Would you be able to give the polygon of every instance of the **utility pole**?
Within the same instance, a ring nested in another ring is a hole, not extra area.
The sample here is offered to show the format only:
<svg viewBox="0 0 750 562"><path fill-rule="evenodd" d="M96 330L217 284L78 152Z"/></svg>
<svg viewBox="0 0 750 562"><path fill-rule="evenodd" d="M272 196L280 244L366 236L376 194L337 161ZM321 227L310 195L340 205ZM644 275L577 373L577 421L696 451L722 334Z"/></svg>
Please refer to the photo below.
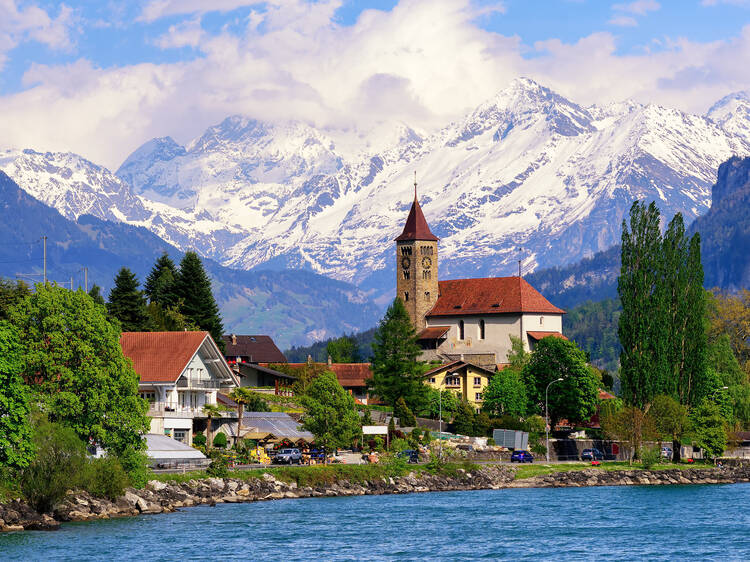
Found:
<svg viewBox="0 0 750 562"><path fill-rule="evenodd" d="M88 267L83 267L82 269L84 273L84 286L85 292L89 293L88 292Z"/></svg>
<svg viewBox="0 0 750 562"><path fill-rule="evenodd" d="M73 291L74 289L74 280L72 275L70 278L70 290Z"/></svg>
<svg viewBox="0 0 750 562"><path fill-rule="evenodd" d="M46 235L42 237L43 243L43 282L46 286L47 282L47 237Z"/></svg>

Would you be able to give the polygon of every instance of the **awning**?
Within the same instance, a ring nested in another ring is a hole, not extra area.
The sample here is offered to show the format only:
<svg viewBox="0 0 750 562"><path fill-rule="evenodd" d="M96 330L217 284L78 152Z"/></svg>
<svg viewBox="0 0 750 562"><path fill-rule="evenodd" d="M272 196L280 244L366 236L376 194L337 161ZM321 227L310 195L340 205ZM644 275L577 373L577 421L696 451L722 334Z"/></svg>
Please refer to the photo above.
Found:
<svg viewBox="0 0 750 562"><path fill-rule="evenodd" d="M418 334L417 339L419 340L423 340L440 339L450 330L450 326L431 326L424 329Z"/></svg>
<svg viewBox="0 0 750 562"><path fill-rule="evenodd" d="M547 331L527 331L528 336L536 341L538 341L546 337L551 337L549 336L560 338L565 340L569 339L559 332Z"/></svg>

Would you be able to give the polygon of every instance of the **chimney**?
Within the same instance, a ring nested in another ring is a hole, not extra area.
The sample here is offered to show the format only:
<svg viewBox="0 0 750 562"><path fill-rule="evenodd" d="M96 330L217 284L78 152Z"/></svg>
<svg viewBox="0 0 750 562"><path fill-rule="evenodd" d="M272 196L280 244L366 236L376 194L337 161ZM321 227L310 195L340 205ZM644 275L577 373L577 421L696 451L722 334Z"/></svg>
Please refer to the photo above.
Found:
<svg viewBox="0 0 750 562"><path fill-rule="evenodd" d="M235 334L233 333L232 332L231 337L232 345L236 346L237 344L237 338Z"/></svg>

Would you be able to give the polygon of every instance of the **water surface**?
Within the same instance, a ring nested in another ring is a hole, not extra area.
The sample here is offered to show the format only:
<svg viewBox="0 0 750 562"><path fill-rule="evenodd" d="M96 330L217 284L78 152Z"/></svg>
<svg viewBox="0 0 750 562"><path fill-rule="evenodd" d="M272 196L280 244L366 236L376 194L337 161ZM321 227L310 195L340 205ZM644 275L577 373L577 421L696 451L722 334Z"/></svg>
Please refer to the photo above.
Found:
<svg viewBox="0 0 750 562"><path fill-rule="evenodd" d="M625 560L672 560L677 559L750 560L750 483L737 485L526 489L290 500L190 508L176 513L63 525L59 532L23 532L0 535L0 559L5 560L402 560L431 559L464 560L484 559Z"/></svg>

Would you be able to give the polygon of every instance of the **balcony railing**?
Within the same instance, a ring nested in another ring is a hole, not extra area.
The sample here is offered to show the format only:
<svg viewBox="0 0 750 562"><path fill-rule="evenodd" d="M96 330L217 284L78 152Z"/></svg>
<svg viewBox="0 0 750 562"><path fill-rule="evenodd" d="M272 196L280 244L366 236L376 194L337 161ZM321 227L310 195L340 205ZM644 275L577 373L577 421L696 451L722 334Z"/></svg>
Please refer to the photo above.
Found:
<svg viewBox="0 0 750 562"><path fill-rule="evenodd" d="M184 418L203 418L207 417L202 407L187 407L176 404L164 403L150 403L148 413L149 417ZM232 414L231 410L220 414L222 416Z"/></svg>
<svg viewBox="0 0 750 562"><path fill-rule="evenodd" d="M183 377L177 381L177 388L182 389L217 390L221 388L221 382L214 379L208 380L188 380Z"/></svg>

